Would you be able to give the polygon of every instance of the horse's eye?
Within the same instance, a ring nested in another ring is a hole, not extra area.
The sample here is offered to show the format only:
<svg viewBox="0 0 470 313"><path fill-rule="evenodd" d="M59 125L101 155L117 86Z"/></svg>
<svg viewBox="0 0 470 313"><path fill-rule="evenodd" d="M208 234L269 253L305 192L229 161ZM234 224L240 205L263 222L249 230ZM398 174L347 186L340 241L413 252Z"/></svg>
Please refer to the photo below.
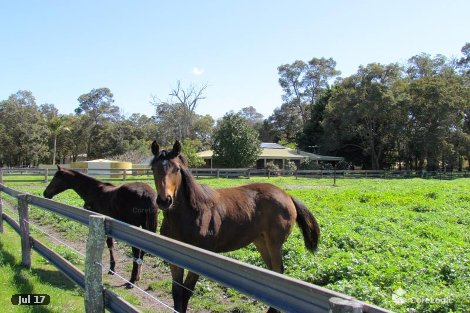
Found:
<svg viewBox="0 0 470 313"><path fill-rule="evenodd" d="M176 173L180 171L180 168L179 167L175 167L174 172Z"/></svg>

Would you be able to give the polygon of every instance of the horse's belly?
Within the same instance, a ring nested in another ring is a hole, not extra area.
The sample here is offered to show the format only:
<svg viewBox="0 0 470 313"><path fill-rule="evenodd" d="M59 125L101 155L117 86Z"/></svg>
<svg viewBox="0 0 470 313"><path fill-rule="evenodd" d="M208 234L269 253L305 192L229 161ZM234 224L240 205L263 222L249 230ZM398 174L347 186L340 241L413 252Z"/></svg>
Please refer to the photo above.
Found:
<svg viewBox="0 0 470 313"><path fill-rule="evenodd" d="M236 229L224 230L222 228L217 237L213 239L214 245L214 252L225 252L237 250L241 248L245 247L251 243L260 236L259 230L251 229Z"/></svg>

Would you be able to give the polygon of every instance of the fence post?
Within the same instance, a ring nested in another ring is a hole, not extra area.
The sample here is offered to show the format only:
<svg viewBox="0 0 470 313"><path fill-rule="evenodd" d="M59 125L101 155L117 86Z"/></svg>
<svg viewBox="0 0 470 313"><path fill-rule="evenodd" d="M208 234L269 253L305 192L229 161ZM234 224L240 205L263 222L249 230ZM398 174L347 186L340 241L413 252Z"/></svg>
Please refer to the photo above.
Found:
<svg viewBox="0 0 470 313"><path fill-rule="evenodd" d="M21 242L22 254L22 259L21 264L28 269L31 268L31 246L29 226L29 216L28 195L26 194L19 194L18 197L18 205L19 221Z"/></svg>
<svg viewBox="0 0 470 313"><path fill-rule="evenodd" d="M47 184L48 180L49 168L48 170L47 167L44 171L44 176L45 176L44 180Z"/></svg>
<svg viewBox="0 0 470 313"><path fill-rule="evenodd" d="M247 171L247 175L248 179L252 178L250 176L250 170L248 167Z"/></svg>
<svg viewBox="0 0 470 313"><path fill-rule="evenodd" d="M102 281L102 268L101 264L105 238L105 217L100 215L92 215L89 219L89 229L88 238L86 244L85 278L85 308L87 313L96 312L104 312L104 297Z"/></svg>
<svg viewBox="0 0 470 313"><path fill-rule="evenodd" d="M329 313L362 313L363 311L363 306L360 302L353 300L349 300L336 297L332 297L329 301L330 306Z"/></svg>
<svg viewBox="0 0 470 313"><path fill-rule="evenodd" d="M125 168L123 171L123 175L122 178L123 176L123 181L126 181L127 175L127 171Z"/></svg>
<svg viewBox="0 0 470 313"><path fill-rule="evenodd" d="M3 184L3 169L0 169L0 233L3 233L3 202L2 198Z"/></svg>

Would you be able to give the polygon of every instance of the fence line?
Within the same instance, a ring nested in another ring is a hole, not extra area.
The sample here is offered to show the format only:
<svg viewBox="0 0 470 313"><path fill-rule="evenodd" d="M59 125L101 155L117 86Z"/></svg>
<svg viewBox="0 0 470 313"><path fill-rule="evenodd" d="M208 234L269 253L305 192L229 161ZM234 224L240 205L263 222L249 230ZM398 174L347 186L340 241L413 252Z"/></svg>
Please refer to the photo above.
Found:
<svg viewBox="0 0 470 313"><path fill-rule="evenodd" d="M355 300L352 297L270 271L247 264L153 233L106 216L101 215L100 218L104 220L102 236L107 235L127 243L165 260L216 281L227 287L232 288L274 307L286 312L327 312L335 305L332 299L339 298L353 305L358 303L363 308L363 312L390 312L382 308ZM28 204L32 204L87 225L91 215L96 215L96 213L32 195L20 196L19 192L0 184L0 190L16 197L23 197ZM87 288L86 281L84 274L60 256L47 250L45 246L29 236L33 249L49 257L51 263L55 265L76 283ZM104 304L114 312L138 312L132 306L104 288ZM13 220L3 213L4 220L9 223ZM86 259L90 257L89 252Z"/></svg>
<svg viewBox="0 0 470 313"><path fill-rule="evenodd" d="M389 179L398 178L418 178L451 179L470 177L470 171L421 171L399 170L298 170L294 171L282 170L275 171L266 169L236 168L192 168L191 171L196 178L203 177L230 178L239 177L250 178L254 176L270 177L281 176L316 178L383 178ZM143 176L151 180L152 173L150 168L140 168L138 169L95 169L91 170L83 169L75 169L91 176L106 180L115 181L141 180ZM7 178L6 182L47 182L55 173L57 169L24 169L0 169L0 175ZM20 179L26 176L37 176L37 179Z"/></svg>
<svg viewBox="0 0 470 313"><path fill-rule="evenodd" d="M32 236L28 236L29 247L26 247L26 250L22 249L22 259L25 252L30 254L31 250L34 250L42 256L69 278L77 285L83 289L86 289L85 278L85 274L71 263L60 255L46 246L41 242ZM103 288L101 296L103 297L105 305L111 312L128 313L137 313L140 311L120 296L108 289ZM21 215L19 215L19 220L16 221L4 212L2 212L2 220L6 222L22 237L23 236L21 224L28 225L31 223L27 220L23 219ZM21 193L17 191L0 184L0 196L2 191L19 199L22 197L27 201L25 207L28 208L28 204L32 202L31 199L39 197L28 195L21 196ZM94 212L89 212L91 216Z"/></svg>

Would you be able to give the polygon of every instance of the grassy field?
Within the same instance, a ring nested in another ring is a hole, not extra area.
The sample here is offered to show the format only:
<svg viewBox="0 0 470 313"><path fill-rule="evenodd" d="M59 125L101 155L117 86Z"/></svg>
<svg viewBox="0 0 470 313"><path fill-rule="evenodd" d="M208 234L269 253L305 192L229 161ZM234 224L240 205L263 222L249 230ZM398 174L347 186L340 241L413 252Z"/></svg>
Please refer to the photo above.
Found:
<svg viewBox="0 0 470 313"><path fill-rule="evenodd" d="M318 219L322 230L319 252L312 254L303 247L303 240L297 226L284 246L284 261L287 275L351 295L359 299L399 312L470 312L470 306L470 194L470 179L460 179L449 181L414 179L400 180L368 179L338 179L335 187L330 179L261 178L253 177L249 179L199 179L199 182L215 187L228 187L258 181L266 181L279 186L305 203ZM243 312L253 310L241 304L229 309L217 301L218 294L223 293L223 297L233 297L235 302L241 296L224 289L218 289L204 280L197 288L202 299L191 298L190 306L196 308L209 307L211 311L223 312L230 311ZM54 224L68 236L81 238L86 230L81 226L50 215L44 217L44 223ZM259 256L252 245L244 249L226 254L231 257L260 266L264 266ZM38 195L44 190L45 184L9 183L11 187ZM66 192L58 196L56 200L74 205L81 206L83 202L72 192ZM170 281L154 282L153 288L169 288ZM45 215L42 211L37 210L36 215Z"/></svg>
<svg viewBox="0 0 470 313"><path fill-rule="evenodd" d="M81 289L77 287L66 277L59 272L43 258L33 251L32 256L32 266L31 270L26 269L21 267L21 251L20 238L9 225L4 225L4 233L0 235L0 307L2 312L55 312L59 313L66 312L84 312L83 295ZM11 300L12 295L27 293L46 294L50 295L51 303L45 306L18 306L12 305Z"/></svg>

